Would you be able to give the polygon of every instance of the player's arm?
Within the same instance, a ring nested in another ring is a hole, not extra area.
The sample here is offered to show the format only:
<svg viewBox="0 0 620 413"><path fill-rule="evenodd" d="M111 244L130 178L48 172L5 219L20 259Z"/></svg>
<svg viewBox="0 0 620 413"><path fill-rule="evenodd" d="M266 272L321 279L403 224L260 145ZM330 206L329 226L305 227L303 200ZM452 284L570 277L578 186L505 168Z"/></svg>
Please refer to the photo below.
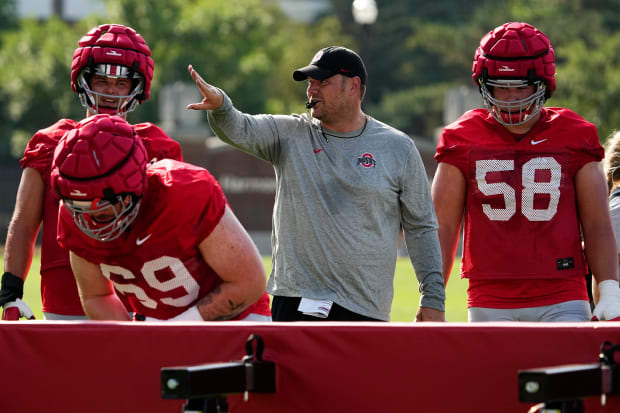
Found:
<svg viewBox="0 0 620 413"><path fill-rule="evenodd" d="M116 295L112 284L103 274L99 266L83 258L70 251L70 259L73 272L76 279L83 308L89 319L98 320L111 320L130 321L129 315L123 304Z"/></svg>
<svg viewBox="0 0 620 413"><path fill-rule="evenodd" d="M210 235L199 244L201 254L210 267L219 275L223 282L206 296L198 302L198 309L203 320L226 320L232 318L257 301L266 292L266 278L263 263L257 248L248 234L231 210L227 207L221 219Z"/></svg>
<svg viewBox="0 0 620 413"><path fill-rule="evenodd" d="M447 285L452 268L455 256L464 209L466 186L465 179L461 171L456 167L450 164L440 161L432 183L431 192L439 227L438 232L439 240L442 253L442 259L444 282Z"/></svg>
<svg viewBox="0 0 620 413"><path fill-rule="evenodd" d="M32 314L27 305L22 301L19 306L13 306L17 299L21 299L23 295L23 284L27 276L32 260L36 238L42 219L42 211L44 199L44 184L42 176L36 169L28 167L23 170L16 198L15 206L8 230L4 253L4 273L2 279L2 287L0 291L0 303L4 308L3 320L18 320L20 316L30 318ZM9 313L8 308L13 308Z"/></svg>
<svg viewBox="0 0 620 413"><path fill-rule="evenodd" d="M33 254L36 238L42 219L42 213L44 198L44 184L42 176L36 169L28 167L23 170L17 194L16 201L11 221L9 225L5 247L4 258L4 269L9 272L25 280L32 261Z"/></svg>
<svg viewBox="0 0 620 413"><path fill-rule="evenodd" d="M586 256L599 290L600 300L594 311L594 315L600 319L612 319L620 317L620 290L618 282L618 271L616 243L610 216L608 204L608 191L602 167L598 162L590 162L582 167L575 176L575 182L579 217L583 235Z"/></svg>

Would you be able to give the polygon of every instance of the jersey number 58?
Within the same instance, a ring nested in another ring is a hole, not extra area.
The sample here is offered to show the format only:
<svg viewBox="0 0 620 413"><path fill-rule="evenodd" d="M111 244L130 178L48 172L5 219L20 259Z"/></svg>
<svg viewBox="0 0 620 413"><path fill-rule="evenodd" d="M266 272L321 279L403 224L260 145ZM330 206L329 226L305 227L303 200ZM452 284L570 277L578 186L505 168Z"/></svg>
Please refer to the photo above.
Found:
<svg viewBox="0 0 620 413"><path fill-rule="evenodd" d="M521 192L521 213L531 221L550 221L556 213L560 197L561 165L553 157L538 157L531 159L522 165L521 172L522 187ZM476 179L479 190L487 196L498 195L504 195L505 208L494 208L488 204L482 203L483 211L491 221L508 221L516 212L516 190L505 182L489 183L485 180L488 172L514 171L514 160L477 160L476 165ZM534 194L548 194L550 199L546 209L534 209ZM549 182L535 182L535 174L537 170L548 170L551 176Z"/></svg>

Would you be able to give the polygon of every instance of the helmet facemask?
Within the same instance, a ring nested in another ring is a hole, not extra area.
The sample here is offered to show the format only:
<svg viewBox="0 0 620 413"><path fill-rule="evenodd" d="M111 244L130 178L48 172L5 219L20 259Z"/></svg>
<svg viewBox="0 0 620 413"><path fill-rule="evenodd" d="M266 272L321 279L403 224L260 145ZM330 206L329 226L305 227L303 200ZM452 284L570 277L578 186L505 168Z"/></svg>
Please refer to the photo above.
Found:
<svg viewBox="0 0 620 413"><path fill-rule="evenodd" d="M495 119L501 124L507 126L514 126L524 124L539 114L543 107L546 100L546 86L545 82L538 80L531 82L526 79L499 79L481 78L479 81L480 89L484 104ZM508 88L515 87L515 88L531 86L535 86L535 91L529 96L523 99L510 101L496 99L493 95L493 91L495 87Z"/></svg>
<svg viewBox="0 0 620 413"><path fill-rule="evenodd" d="M79 86L83 91L79 93L80 102L83 106L94 114L98 114L103 113L112 115L123 116L132 111L137 107L138 103L137 97L144 91L144 78L140 73L130 70L127 66L116 64L110 64L103 63L85 67L78 76L77 82ZM132 83L132 91L127 95L111 95L93 91L89 82L93 75L97 75L112 78L122 78L131 79ZM107 98L117 100L117 105L115 109L99 106L100 98Z"/></svg>
<svg viewBox="0 0 620 413"><path fill-rule="evenodd" d="M141 198L133 194L116 194L107 199L98 199L82 201L66 198L62 199L64 206L72 215L75 223L81 231L95 240L105 242L114 240L121 236L129 227L138 215ZM96 217L106 217L102 220Z"/></svg>

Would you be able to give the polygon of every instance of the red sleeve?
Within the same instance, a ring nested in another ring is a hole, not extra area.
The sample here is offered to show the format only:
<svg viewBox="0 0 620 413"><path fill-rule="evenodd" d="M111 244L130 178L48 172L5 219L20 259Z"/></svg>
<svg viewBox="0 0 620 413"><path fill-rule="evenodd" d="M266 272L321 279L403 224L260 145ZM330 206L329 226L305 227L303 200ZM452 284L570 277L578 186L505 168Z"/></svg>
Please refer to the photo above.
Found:
<svg viewBox="0 0 620 413"><path fill-rule="evenodd" d="M22 168L30 167L35 169L44 177L50 172L53 159L54 152L60 138L68 131L74 128L77 123L70 119L62 119L49 127L36 132L28 143L24 153L24 157L19 161Z"/></svg>
<svg viewBox="0 0 620 413"><path fill-rule="evenodd" d="M493 120L486 109L476 109L467 112L454 122L443 129L440 138L434 157L437 162L445 162L457 167L465 174L467 173L470 151L472 147L493 139L495 134L500 132L495 129L504 128L498 123Z"/></svg>
<svg viewBox="0 0 620 413"><path fill-rule="evenodd" d="M554 133L562 136L565 141L566 149L574 154L574 162L577 169L590 162L597 162L603 159L604 155L604 148L600 145L596 126L569 109L561 108L545 108L545 122L549 124L549 129L553 128Z"/></svg>
<svg viewBox="0 0 620 413"><path fill-rule="evenodd" d="M133 125L137 135L141 137L147 151L150 160L154 158L157 160L168 159L173 159L179 161L183 161L183 158L180 146L178 142L170 138L162 129L151 123L142 123Z"/></svg>

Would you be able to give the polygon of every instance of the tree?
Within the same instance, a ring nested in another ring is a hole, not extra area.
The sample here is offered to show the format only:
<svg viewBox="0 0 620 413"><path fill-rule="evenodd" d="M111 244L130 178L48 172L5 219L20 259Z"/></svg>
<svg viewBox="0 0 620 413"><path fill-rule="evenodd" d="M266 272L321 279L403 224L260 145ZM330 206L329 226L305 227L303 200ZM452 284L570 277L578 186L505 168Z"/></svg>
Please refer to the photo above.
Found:
<svg viewBox="0 0 620 413"><path fill-rule="evenodd" d="M11 145L15 156L20 157L26 141L37 129L47 126L63 116L81 120L85 112L68 83L72 54L78 40L89 29L99 24L113 22L129 25L141 33L152 50L155 63L155 75L149 100L131 116L132 121L158 121L159 91L162 85L179 81L190 82L186 66L191 63L212 83L223 88L239 108L250 113L287 113L304 111L306 83L292 81L293 69L306 65L317 50L330 45L343 45L359 51L362 44L361 28L351 18L351 0L332 0L332 10L311 24L292 21L281 12L275 0L162 0L107 0L108 15L104 18L92 16L72 26L54 18L44 22L15 19L15 0L0 0L0 105L0 157L7 155ZM379 15L364 45L364 58L368 64L369 80L365 106L369 113L411 134L431 137L442 124L445 90L457 87L475 87L471 78L472 59L481 37L496 26L508 21L526 21L542 29L550 38L556 53L558 90L547 104L571 108L597 125L602 141L619 123L616 106L618 100L620 71L618 63L620 4L614 0L559 0L544 2L537 0L507 0L500 6L493 0L432 2L417 0L378 1Z"/></svg>
<svg viewBox="0 0 620 413"><path fill-rule="evenodd" d="M284 33L287 24L286 19L277 8L262 5L259 0L231 0L224 2L213 0L189 1L185 0L157 0L146 3L140 0L109 0L111 19L131 26L141 33L151 48L155 62L154 101L161 85L179 81L191 82L186 67L191 63L208 81L226 91L241 110L256 113L265 112L267 103L278 90L268 87L270 76L280 63L287 39ZM156 118L156 107L149 111L141 111L140 117L152 119Z"/></svg>
<svg viewBox="0 0 620 413"><path fill-rule="evenodd" d="M16 4L15 0L0 0L0 31L5 31L9 29L14 29L17 25Z"/></svg>
<svg viewBox="0 0 620 413"><path fill-rule="evenodd" d="M549 37L556 52L558 89L547 105L569 107L597 125L603 140L618 123L615 108L617 100L616 80L620 75L620 68L617 63L617 29L620 18L620 5L617 1L565 0L542 2L535 0L507 0L499 7L497 1L481 0L474 3L455 1L429 2L400 0L388 2L379 2L379 19L372 29L370 77L380 84L373 89L370 98L374 112L383 114L385 120L412 134L429 136L440 125L443 93L447 88L465 85L472 88L471 68L474 52L482 36L500 24L510 21L525 21L543 30ZM346 0L334 0L339 14L345 23L350 20L350 2Z"/></svg>
<svg viewBox="0 0 620 413"><path fill-rule="evenodd" d="M620 33L612 34L597 34L588 41L581 39L575 39L559 48L557 53L561 55L564 62L558 68L558 88L556 93L549 102L555 105L571 108L597 126L599 131L599 138L603 143L612 131L620 128L620 113L617 106L620 101Z"/></svg>
<svg viewBox="0 0 620 413"><path fill-rule="evenodd" d="M31 19L22 20L18 30L2 32L2 47L0 51L0 65L3 69L0 73L0 95L3 99L8 132L3 143L5 148L10 146L13 157L21 157L26 142L36 130L50 125L62 117L73 117L80 119L85 114L70 87L70 68L73 51L77 45L77 41L85 31L80 26L72 27L54 17L42 23Z"/></svg>
<svg viewBox="0 0 620 413"><path fill-rule="evenodd" d="M0 0L0 47L2 47L5 32L15 28L17 22L15 6L15 2L12 0ZM7 113L8 111L8 95L0 89L0 136L10 136L12 132L10 121ZM11 153L10 139L0 139L0 159L6 159L11 157Z"/></svg>

